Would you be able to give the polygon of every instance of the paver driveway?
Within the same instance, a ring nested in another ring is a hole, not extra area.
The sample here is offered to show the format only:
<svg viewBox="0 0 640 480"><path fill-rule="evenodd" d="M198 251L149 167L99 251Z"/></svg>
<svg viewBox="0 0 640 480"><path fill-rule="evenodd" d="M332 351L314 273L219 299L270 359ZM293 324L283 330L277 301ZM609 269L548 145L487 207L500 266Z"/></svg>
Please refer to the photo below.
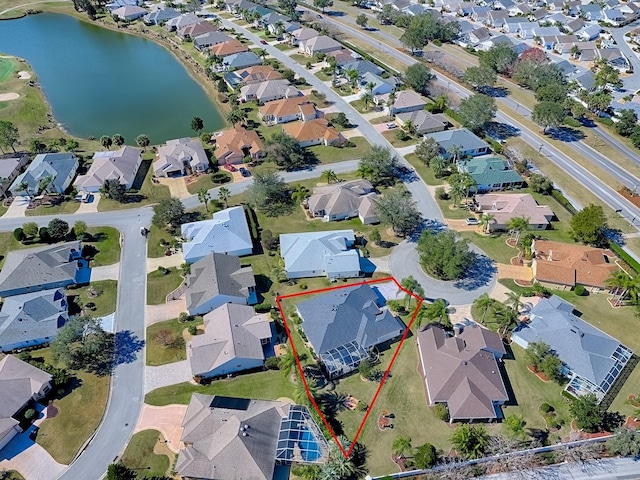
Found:
<svg viewBox="0 0 640 480"><path fill-rule="evenodd" d="M181 425L188 405L171 405L160 407L156 406L144 405L140 418L136 427L135 432L150 429L154 429L160 431L167 441L168 448L177 453L180 448L180 438L183 430Z"/></svg>

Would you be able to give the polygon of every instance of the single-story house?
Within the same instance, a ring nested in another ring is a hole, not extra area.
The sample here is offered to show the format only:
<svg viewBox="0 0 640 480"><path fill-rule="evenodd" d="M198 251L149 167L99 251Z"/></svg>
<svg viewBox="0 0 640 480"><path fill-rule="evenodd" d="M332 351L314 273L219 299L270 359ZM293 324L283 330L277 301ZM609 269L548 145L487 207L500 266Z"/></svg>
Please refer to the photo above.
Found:
<svg viewBox="0 0 640 480"><path fill-rule="evenodd" d="M90 193L97 193L104 185L107 180L116 180L128 190L132 187L134 181L142 160L141 150L130 146L124 146L116 151L107 151L95 153L90 167L86 174L78 176L74 183L78 191L82 191Z"/></svg>
<svg viewBox="0 0 640 480"><path fill-rule="evenodd" d="M533 267L534 279L542 284L556 288L562 288L567 287L572 288L579 284L596 291L601 290L607 290L606 281L612 274L619 270L614 253L610 250L575 244L571 244L537 239L532 242L532 252L534 256Z"/></svg>
<svg viewBox="0 0 640 480"><path fill-rule="evenodd" d="M324 118L318 118L313 120L289 123L283 126L283 130L290 136L296 139L301 147L305 147L317 145L332 145L341 143L345 138L335 128L329 125L328 121Z"/></svg>
<svg viewBox="0 0 640 480"><path fill-rule="evenodd" d="M403 113L422 110L426 107L427 103L419 94L411 90L403 90L396 93L396 98L392 106L388 110L390 115L395 115L399 113Z"/></svg>
<svg viewBox="0 0 640 480"><path fill-rule="evenodd" d="M292 32L300 29L303 27L300 23L292 21L285 21L280 24L268 24L267 28L271 34L279 38L284 39L289 37Z"/></svg>
<svg viewBox="0 0 640 480"><path fill-rule="evenodd" d="M219 253L238 256L249 255L253 252L253 242L251 237L245 212L242 206L236 206L214 213L212 219L181 224L181 236L187 240L181 244L185 261L192 264L212 253Z"/></svg>
<svg viewBox="0 0 640 480"><path fill-rule="evenodd" d="M358 250L353 248L355 237L353 230L337 230L335 231L311 232L280 234L280 252L285 264L285 268L288 278L299 278L325 276L331 279L360 277L360 258Z"/></svg>
<svg viewBox="0 0 640 480"><path fill-rule="evenodd" d="M123 6L134 5L138 6L140 2L137 0L114 0L112 1L108 1L105 6L108 11L110 12L114 10Z"/></svg>
<svg viewBox="0 0 640 480"><path fill-rule="evenodd" d="M360 58L354 58L355 53L347 49L343 50L339 50L331 53L331 57L336 58L336 63L340 68L342 74L354 69L357 72L359 77L361 77L368 73L370 73L379 77L384 74L385 70L377 65L368 60L364 60ZM338 59L344 60L340 63L338 63Z"/></svg>
<svg viewBox="0 0 640 480"><path fill-rule="evenodd" d="M319 113L316 109L314 104L310 102L306 96L278 100L271 102L259 107L258 117L267 125L272 125L286 123L298 120L305 122L318 118Z"/></svg>
<svg viewBox="0 0 640 480"><path fill-rule="evenodd" d="M523 187L524 182L523 178L503 159L496 157L477 157L467 160L463 160L458 163L458 170L462 173L468 173L475 180L475 185L471 190L475 192L483 192L498 191Z"/></svg>
<svg viewBox="0 0 640 480"><path fill-rule="evenodd" d="M254 274L251 266L241 266L239 257L218 253L211 253L198 260L190 266L190 270L185 279L186 287L185 292L187 312L191 315L202 315L226 303L231 303L243 305L251 305L257 303L256 284Z"/></svg>
<svg viewBox="0 0 640 480"><path fill-rule="evenodd" d="M324 222L342 220L355 217L359 217L363 224L377 223L376 210L376 201L379 197L368 180L363 179L333 184L314 188L313 194L306 200L309 211L314 218L322 218Z"/></svg>
<svg viewBox="0 0 640 480"><path fill-rule="evenodd" d="M616 47L611 48L597 49L595 52L597 58L602 59L607 61L609 65L619 70L626 70L630 68L630 64L629 61L623 53Z"/></svg>
<svg viewBox="0 0 640 480"><path fill-rule="evenodd" d="M179 16L180 16L180 12L173 8L160 8L156 10L149 13L143 17L144 23L148 25L159 25Z"/></svg>
<svg viewBox="0 0 640 480"><path fill-rule="evenodd" d="M461 128L426 134L424 138L433 138L439 144L442 155L446 158L451 156L452 149L459 148L458 158L473 157L490 153L490 149L489 145L466 128Z"/></svg>
<svg viewBox="0 0 640 480"><path fill-rule="evenodd" d="M68 306L65 293L62 289L58 288L5 297L0 312L0 351L11 351L17 349L39 345L52 341L56 337L58 330L68 321Z"/></svg>
<svg viewBox="0 0 640 480"><path fill-rule="evenodd" d="M604 19L603 14L603 9L601 5L593 3L595 4L584 4L579 7L580 13L583 18L588 21L592 21L594 22L599 21Z"/></svg>
<svg viewBox="0 0 640 480"><path fill-rule="evenodd" d="M345 67L349 64L354 64L358 61L361 60L361 56L351 50L347 49L340 50L335 50L331 52L327 53L325 60L326 66L330 66L330 60L335 61L335 65L339 68L340 71L344 72L349 69Z"/></svg>
<svg viewBox="0 0 640 480"><path fill-rule="evenodd" d="M156 160L153 164L153 169L155 177L176 177L194 173L201 173L206 171L209 167L209 161L200 140L193 140L187 137L183 138L168 140L165 145L158 147L157 151Z"/></svg>
<svg viewBox="0 0 640 480"><path fill-rule="evenodd" d="M428 405L447 404L451 423L457 421L491 421L502 418L501 407L509 398L502 376L499 363L506 352L500 336L495 333L474 323L465 326L461 332L453 336L439 326L431 325L419 332L417 336L418 351L420 360L419 371L424 380Z"/></svg>
<svg viewBox="0 0 640 480"><path fill-rule="evenodd" d="M20 154L18 153L0 157L0 195L5 195L7 191L15 179L20 173L23 168L29 163L29 156L26 154Z"/></svg>
<svg viewBox="0 0 640 480"><path fill-rule="evenodd" d="M615 338L608 335L577 316L573 305L554 295L549 298L544 298L531 310L529 321L520 325L512 333L512 340L524 349L532 342L542 342L548 345L563 363L563 373L570 381L564 389L575 397L593 392L600 401L611 388L634 353Z"/></svg>
<svg viewBox="0 0 640 480"><path fill-rule="evenodd" d="M467 33L467 38L468 36L469 41L473 46L487 40L491 37L491 35L488 29L484 27L479 27Z"/></svg>
<svg viewBox="0 0 640 480"><path fill-rule="evenodd" d="M193 336L187 346L187 353L193 378L213 378L262 367L265 359L265 346L269 345L272 337L271 322L268 314L257 314L251 306L225 303L204 315L204 334Z"/></svg>
<svg viewBox="0 0 640 480"><path fill-rule="evenodd" d="M235 39L230 39L227 41L218 43L209 47L208 52L211 55L215 55L224 58L224 62L226 62L228 56L249 51L248 47L241 42ZM257 55L254 54L257 59Z"/></svg>
<svg viewBox="0 0 640 480"><path fill-rule="evenodd" d="M253 159L261 158L263 145L256 131L252 130L248 130L238 125L233 128L212 134L211 141L217 145L214 154L219 165L243 163L246 157Z"/></svg>
<svg viewBox="0 0 640 480"><path fill-rule="evenodd" d="M332 38L325 35L319 35L303 41L299 40L298 45L300 53L310 57L320 53L328 53L335 50L339 50L343 48L341 44Z"/></svg>
<svg viewBox="0 0 640 480"><path fill-rule="evenodd" d="M201 18L194 13L189 12L167 20L164 26L168 31L176 31L185 27L186 26L200 22Z"/></svg>
<svg viewBox="0 0 640 480"><path fill-rule="evenodd" d="M243 86L240 91L240 100L244 102L252 100L257 100L260 105L268 102L285 98L297 97L303 95L295 86L291 85L289 81L284 79L278 80L271 80L260 83Z"/></svg>
<svg viewBox="0 0 640 480"><path fill-rule="evenodd" d="M414 111L396 114L395 121L402 128L406 126L410 122L417 135L420 135L442 131L448 127L449 122L444 114L433 114L425 110Z"/></svg>
<svg viewBox="0 0 640 480"><path fill-rule="evenodd" d="M475 196L474 201L476 210L484 215L489 215L494 216L488 228L491 231L507 231L510 219L518 217L523 217L527 219L531 230L544 230L549 228L551 220L554 218L554 213L547 205L539 205L533 197L529 194L520 194L511 193L507 194L480 194Z"/></svg>
<svg viewBox="0 0 640 480"><path fill-rule="evenodd" d="M14 196L33 196L38 195L44 192L63 194L71 184L79 165L77 157L72 153L47 153L37 155L25 171L16 178L9 189ZM20 188L26 184L26 189Z"/></svg>
<svg viewBox="0 0 640 480"><path fill-rule="evenodd" d="M112 16L122 20L128 21L132 21L145 16L148 12L147 10L141 7L134 5L128 5L117 8L111 11Z"/></svg>
<svg viewBox="0 0 640 480"><path fill-rule="evenodd" d="M0 400L0 450L6 446L13 437L22 431L19 421L14 418L28 406L32 401L36 401L44 397L51 389L52 375L41 370L11 355L7 355L0 360Z"/></svg>
<svg viewBox="0 0 640 480"><path fill-rule="evenodd" d="M231 71L261 65L262 61L258 55L251 51L242 51L244 52L230 54L224 57L223 64L223 70ZM213 48L225 46L224 45L219 45Z"/></svg>
<svg viewBox="0 0 640 480"><path fill-rule="evenodd" d="M309 342L319 358L322 366L329 378L337 378L358 368L361 361L369 357L369 350L379 345L401 337L406 328L402 321L388 310L381 294L367 283L357 286L340 288L318 295L308 300L297 303L296 310L302 321L302 327Z"/></svg>
<svg viewBox="0 0 640 480"><path fill-rule="evenodd" d="M214 25L210 22L205 20L200 21L200 22L182 27L181 29L177 31L177 35L184 40L189 39L193 39L201 35L217 31L218 27Z"/></svg>
<svg viewBox="0 0 640 480"><path fill-rule="evenodd" d="M590 25L585 25L583 28L576 32L576 36L583 41L592 41L596 39L600 36L602 29L599 24L594 24Z"/></svg>
<svg viewBox="0 0 640 480"><path fill-rule="evenodd" d="M501 28L503 24L503 20L509 16L508 12L505 10L491 10L488 14L484 21L484 24L492 28Z"/></svg>
<svg viewBox="0 0 640 480"><path fill-rule="evenodd" d="M81 257L82 246L80 241L73 241L50 246L46 246L27 249L10 251L0 272L0 297L5 297L39 291L61 288L74 284L88 283L90 272L87 261Z"/></svg>
<svg viewBox="0 0 640 480"><path fill-rule="evenodd" d="M306 406L293 405L283 401L268 401L205 395L193 393L182 423L181 448L174 469L183 478L194 478L206 480L231 479L272 480L276 478L288 478L290 464L322 464L327 461L330 447Z"/></svg>
<svg viewBox="0 0 640 480"><path fill-rule="evenodd" d="M312 38L319 36L319 32L311 28L302 27L298 29L291 32L288 36L289 43L293 46L298 46L300 42L304 42Z"/></svg>
<svg viewBox="0 0 640 480"><path fill-rule="evenodd" d="M229 73L224 75L225 80L231 88L235 88L253 84L260 83L271 80L280 80L282 77L280 73L268 65L256 65Z"/></svg>
<svg viewBox="0 0 640 480"><path fill-rule="evenodd" d="M361 76L360 85L362 91L362 95L369 90L372 95L382 95L390 93L395 90L396 86L394 82L388 79L385 79L371 72L366 72Z"/></svg>
<svg viewBox="0 0 640 480"><path fill-rule="evenodd" d="M219 44L223 44L229 42L234 42L241 43L229 36L223 32L219 31L210 31L210 32L199 35L193 38L193 44L196 49L200 51L203 51L211 47Z"/></svg>

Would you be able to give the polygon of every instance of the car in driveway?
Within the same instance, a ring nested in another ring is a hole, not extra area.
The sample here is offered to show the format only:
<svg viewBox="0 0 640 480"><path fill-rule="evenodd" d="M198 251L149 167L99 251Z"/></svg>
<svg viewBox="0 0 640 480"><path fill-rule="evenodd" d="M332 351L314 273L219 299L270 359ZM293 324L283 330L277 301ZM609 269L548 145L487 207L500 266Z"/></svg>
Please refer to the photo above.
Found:
<svg viewBox="0 0 640 480"><path fill-rule="evenodd" d="M395 123L387 123L386 125L387 129L392 129L397 128L398 125Z"/></svg>
<svg viewBox="0 0 640 480"><path fill-rule="evenodd" d="M229 171L229 172L233 172L237 171L236 167L235 167L231 164L225 164L221 166L223 168Z"/></svg>
<svg viewBox="0 0 640 480"><path fill-rule="evenodd" d="M243 177L249 177L251 174L248 169L244 168L245 167L241 167L240 166L239 171Z"/></svg>
<svg viewBox="0 0 640 480"><path fill-rule="evenodd" d="M467 225L478 225L479 223L478 219L475 217L469 217L465 219L466 226Z"/></svg>

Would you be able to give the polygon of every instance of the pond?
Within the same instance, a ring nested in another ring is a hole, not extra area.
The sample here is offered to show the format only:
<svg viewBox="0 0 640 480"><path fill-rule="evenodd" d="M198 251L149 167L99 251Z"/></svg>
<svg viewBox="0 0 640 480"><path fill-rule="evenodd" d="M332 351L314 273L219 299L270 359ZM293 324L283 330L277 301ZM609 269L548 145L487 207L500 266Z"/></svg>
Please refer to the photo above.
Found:
<svg viewBox="0 0 640 480"><path fill-rule="evenodd" d="M193 79L174 56L158 44L143 38L106 29L65 15L44 13L13 20L0 22L0 52L24 58L33 68L50 105L55 119L71 134L82 137L122 134L128 144L135 144L136 135L143 133L148 135L153 145L169 139L195 135L190 126L192 117L197 116L203 119L205 131L215 131L224 125L222 118L202 87Z"/></svg>

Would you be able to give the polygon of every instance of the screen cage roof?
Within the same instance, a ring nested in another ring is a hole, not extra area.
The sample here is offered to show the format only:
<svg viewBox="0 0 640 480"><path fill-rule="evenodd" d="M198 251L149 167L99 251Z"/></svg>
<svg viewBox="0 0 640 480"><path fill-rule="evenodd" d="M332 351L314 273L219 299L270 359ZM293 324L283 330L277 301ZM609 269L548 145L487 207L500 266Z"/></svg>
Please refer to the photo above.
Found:
<svg viewBox="0 0 640 480"><path fill-rule="evenodd" d="M283 464L317 464L324 463L328 460L329 452L329 446L320 429L305 406L291 405L287 417L282 419L279 434L276 453L276 461Z"/></svg>
<svg viewBox="0 0 640 480"><path fill-rule="evenodd" d="M330 378L334 378L345 374L357 369L359 364L370 355L357 341L353 341L320 354L320 358Z"/></svg>

